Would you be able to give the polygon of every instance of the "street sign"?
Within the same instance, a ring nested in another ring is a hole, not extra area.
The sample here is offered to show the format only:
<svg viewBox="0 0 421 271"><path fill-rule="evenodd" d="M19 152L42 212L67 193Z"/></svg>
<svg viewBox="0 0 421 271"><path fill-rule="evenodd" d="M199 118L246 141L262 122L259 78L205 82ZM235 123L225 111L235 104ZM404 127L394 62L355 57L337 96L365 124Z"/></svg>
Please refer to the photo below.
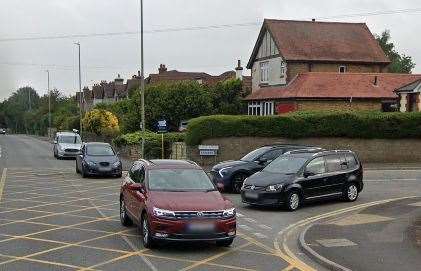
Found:
<svg viewBox="0 0 421 271"><path fill-rule="evenodd" d="M168 132L168 128L167 121L165 120L159 120L157 123L157 127L158 133L164 133Z"/></svg>
<svg viewBox="0 0 421 271"><path fill-rule="evenodd" d="M219 150L219 146L217 145L199 145L198 150L199 148L199 155L202 156L217 156L218 150Z"/></svg>

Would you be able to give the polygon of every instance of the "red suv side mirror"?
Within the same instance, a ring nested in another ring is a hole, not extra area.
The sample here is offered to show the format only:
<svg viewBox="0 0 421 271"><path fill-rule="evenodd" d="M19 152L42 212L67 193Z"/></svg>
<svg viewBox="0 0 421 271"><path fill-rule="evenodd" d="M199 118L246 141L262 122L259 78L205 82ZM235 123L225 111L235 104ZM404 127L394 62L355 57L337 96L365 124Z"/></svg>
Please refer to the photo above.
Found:
<svg viewBox="0 0 421 271"><path fill-rule="evenodd" d="M134 184L130 184L128 187L128 189L135 191L139 191L143 192L144 190L144 185L139 183L132 183Z"/></svg>

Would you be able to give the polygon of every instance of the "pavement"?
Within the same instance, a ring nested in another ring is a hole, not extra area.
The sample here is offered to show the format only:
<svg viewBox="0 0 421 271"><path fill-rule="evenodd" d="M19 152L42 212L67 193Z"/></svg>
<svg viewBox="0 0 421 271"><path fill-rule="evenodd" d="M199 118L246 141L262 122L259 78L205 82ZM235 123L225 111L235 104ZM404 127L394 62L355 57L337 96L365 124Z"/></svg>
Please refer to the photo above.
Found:
<svg viewBox="0 0 421 271"><path fill-rule="evenodd" d="M373 270L377 271L386 270L419 270L421 265L421 213L421 197L400 200L369 207L362 210L312 225L302 233L301 244L304 251L329 269L334 270Z"/></svg>
<svg viewBox="0 0 421 271"><path fill-rule="evenodd" d="M52 145L48 142L22 135L0 136L0 231L0 270L184 270L324 270L324 267L302 253L297 244L299 234L298 227L327 214L335 215L343 210L397 197L421 196L421 170L416 169L396 170L379 169L365 171L366 181L365 189L356 203L348 203L337 200L309 205L293 213L281 209L267 208L255 208L242 204L240 196L233 194L225 194L236 206L238 213L238 236L230 248L221 248L209 243L188 243L170 244L155 250L148 250L142 247L138 232L135 227L127 228L121 226L118 217L118 200L120 179L94 178L83 179L75 173L75 160L55 160L52 154ZM369 266L364 270L370 270Z"/></svg>

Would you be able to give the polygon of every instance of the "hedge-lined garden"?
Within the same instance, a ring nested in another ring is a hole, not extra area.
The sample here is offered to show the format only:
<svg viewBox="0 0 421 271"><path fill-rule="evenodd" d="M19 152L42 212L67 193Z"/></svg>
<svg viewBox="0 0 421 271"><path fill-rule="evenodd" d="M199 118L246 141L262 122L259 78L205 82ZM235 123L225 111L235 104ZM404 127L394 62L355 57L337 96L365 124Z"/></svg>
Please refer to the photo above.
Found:
<svg viewBox="0 0 421 271"><path fill-rule="evenodd" d="M374 138L382 139L397 138L421 138L421 113L385 113L374 111L366 112L344 111L339 112L335 111L325 112L300 112L279 116L236 116L220 115L201 117L192 120L189 124L186 136L186 143L191 146L200 144L203 140L208 138L229 137L279 137L290 138L323 137Z"/></svg>
<svg viewBox="0 0 421 271"><path fill-rule="evenodd" d="M161 157L161 136L162 135L150 132L146 132L144 135L145 141L145 157L149 159ZM118 147L134 145L140 145L142 138L142 132L136 132L134 133L125 134L113 139L113 144ZM164 136L164 143L165 155L168 159L168 157L171 153L171 147L172 143L177 142L184 142L185 138L185 133L165 133Z"/></svg>

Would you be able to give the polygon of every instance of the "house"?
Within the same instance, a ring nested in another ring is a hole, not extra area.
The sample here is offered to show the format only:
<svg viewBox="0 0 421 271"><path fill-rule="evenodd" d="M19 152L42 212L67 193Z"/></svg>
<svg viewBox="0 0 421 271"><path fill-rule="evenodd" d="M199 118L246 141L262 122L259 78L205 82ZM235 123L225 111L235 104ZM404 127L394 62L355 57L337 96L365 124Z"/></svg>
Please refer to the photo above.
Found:
<svg viewBox="0 0 421 271"><path fill-rule="evenodd" d="M398 95L398 99L399 109L402 112L420 112L421 110L421 99L420 95L421 91L421 75L419 78L414 81L399 88L395 89L395 93Z"/></svg>
<svg viewBox="0 0 421 271"><path fill-rule="evenodd" d="M183 81L196 81L201 84L209 86L213 86L220 82L230 79L236 78L243 81L243 90L246 94L251 92L251 76L247 76L243 75L243 68L239 59L235 70L227 71L219 75L211 75L207 73L203 72L183 72L175 70L168 70L165 64L161 64L158 69L158 74L150 74L146 79L146 84L150 84L167 83Z"/></svg>
<svg viewBox="0 0 421 271"><path fill-rule="evenodd" d="M270 86L282 86L290 82L298 73L309 72L366 72L377 73L384 72L390 61L385 54L365 24L359 23L326 22L306 21L273 20L265 19L247 67L252 72L253 90Z"/></svg>
<svg viewBox="0 0 421 271"><path fill-rule="evenodd" d="M421 80L421 75L384 73L348 73L326 72L307 72L305 73L299 73L287 86L281 87L269 87L252 92L246 99L249 103L248 110L248 115L269 115L280 114L294 111L315 110L324 110L352 108L358 110L376 110L391 111L397 102L397 96L393 91L402 91L401 95L410 90L400 88L417 80Z"/></svg>
<svg viewBox="0 0 421 271"><path fill-rule="evenodd" d="M390 61L368 28L364 23L321 22L311 21L271 20L266 19L263 24L256 43L247 66L251 70L252 78L252 92L246 99L249 103L249 114L256 115L272 115L296 110L319 109L335 107L336 102L339 99L343 101L353 99L354 105L360 98L365 101L372 99L367 106L361 107L381 108L383 102L388 105L396 96L389 87L381 91L382 98L378 92L372 93L365 93L373 84L367 85L362 90L342 84L353 83L355 78L361 78L368 84L373 78L386 72ZM353 73L360 74L355 76L345 76ZM307 100L306 106L302 101Z"/></svg>

